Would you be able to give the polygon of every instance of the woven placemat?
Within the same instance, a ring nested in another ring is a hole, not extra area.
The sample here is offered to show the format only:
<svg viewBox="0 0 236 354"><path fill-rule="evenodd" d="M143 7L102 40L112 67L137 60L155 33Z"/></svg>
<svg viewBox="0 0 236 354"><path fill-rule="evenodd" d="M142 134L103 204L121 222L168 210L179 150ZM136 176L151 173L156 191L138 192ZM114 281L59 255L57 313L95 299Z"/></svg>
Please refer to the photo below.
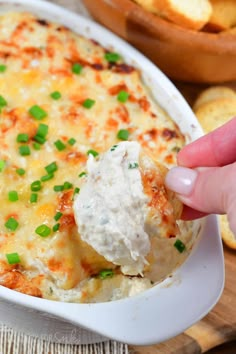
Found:
<svg viewBox="0 0 236 354"><path fill-rule="evenodd" d="M53 343L42 339L29 336L22 333L17 332L10 328L0 323L0 354L128 354L128 346L124 344L113 341L108 341L101 343L86 345L74 345ZM65 7L84 16L89 17L89 16L82 3L80 0L52 0L50 1ZM1 319L1 313L0 316Z"/></svg>

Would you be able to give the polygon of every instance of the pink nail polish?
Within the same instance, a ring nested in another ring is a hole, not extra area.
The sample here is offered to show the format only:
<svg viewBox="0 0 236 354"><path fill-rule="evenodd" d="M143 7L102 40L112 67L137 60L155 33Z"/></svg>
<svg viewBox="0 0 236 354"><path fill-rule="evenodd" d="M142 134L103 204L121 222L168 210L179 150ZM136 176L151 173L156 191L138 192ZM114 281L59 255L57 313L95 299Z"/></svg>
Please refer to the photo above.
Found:
<svg viewBox="0 0 236 354"><path fill-rule="evenodd" d="M168 173L166 177L165 183L167 187L168 188L173 191L184 196L189 196L191 193L194 187L195 182L197 177L197 171L183 167L173 167Z"/></svg>

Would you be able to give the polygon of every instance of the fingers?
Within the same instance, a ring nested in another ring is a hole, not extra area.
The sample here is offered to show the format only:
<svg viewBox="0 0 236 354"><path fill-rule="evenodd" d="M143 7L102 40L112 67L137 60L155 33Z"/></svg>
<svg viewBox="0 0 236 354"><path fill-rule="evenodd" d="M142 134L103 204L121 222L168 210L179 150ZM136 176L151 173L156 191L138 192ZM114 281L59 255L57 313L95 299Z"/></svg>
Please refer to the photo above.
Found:
<svg viewBox="0 0 236 354"><path fill-rule="evenodd" d="M207 215L207 213L204 213L191 208L185 205L184 204L183 211L181 217L182 220L192 220L197 219L203 217Z"/></svg>
<svg viewBox="0 0 236 354"><path fill-rule="evenodd" d="M215 166L221 166L226 165L232 163L236 161L236 117L221 127L206 135L202 137L190 144L186 146L179 152L178 157L178 164L182 166L189 167L194 168L192 167L206 166L210 167Z"/></svg>
<svg viewBox="0 0 236 354"><path fill-rule="evenodd" d="M168 172L166 179L166 186L177 193L181 201L186 205L195 210L208 214L222 214L227 213L232 231L236 233L236 220L235 216L236 204L236 190L235 185L236 167L236 163L222 167L215 167L190 169L183 167L175 167ZM187 213L186 217L192 215L189 209Z"/></svg>

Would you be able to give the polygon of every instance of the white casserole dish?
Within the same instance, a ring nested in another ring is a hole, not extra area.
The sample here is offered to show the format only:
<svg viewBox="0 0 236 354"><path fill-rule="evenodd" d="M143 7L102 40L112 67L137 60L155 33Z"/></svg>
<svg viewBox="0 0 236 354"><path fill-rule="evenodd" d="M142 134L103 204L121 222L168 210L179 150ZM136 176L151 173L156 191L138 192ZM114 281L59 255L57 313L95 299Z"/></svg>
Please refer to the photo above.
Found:
<svg viewBox="0 0 236 354"><path fill-rule="evenodd" d="M195 226L195 232L203 234L187 261L169 278L147 291L133 297L108 303L89 304L65 303L36 298L16 292L0 286L0 321L18 330L47 340L64 343L77 344L93 343L111 338L122 342L139 345L146 345L163 341L180 333L200 319L214 306L222 292L224 281L224 264L222 246L216 216L209 216L205 222L197 222ZM167 78L149 61L129 45L97 24L50 3L38 0L0 0L0 12L13 11L28 11L40 17L63 24L77 33L94 39L106 47L113 48L125 58L127 63L130 63L142 69L144 82L151 88L154 97L176 122L190 141L202 135L202 131L189 107L180 94Z"/></svg>

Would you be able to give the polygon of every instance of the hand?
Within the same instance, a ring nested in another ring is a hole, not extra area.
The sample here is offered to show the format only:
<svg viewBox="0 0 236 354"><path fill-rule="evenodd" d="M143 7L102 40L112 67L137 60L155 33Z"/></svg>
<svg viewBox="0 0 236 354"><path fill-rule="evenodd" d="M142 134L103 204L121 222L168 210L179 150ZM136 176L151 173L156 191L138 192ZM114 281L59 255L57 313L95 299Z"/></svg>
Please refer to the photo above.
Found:
<svg viewBox="0 0 236 354"><path fill-rule="evenodd" d="M221 127L188 145L181 150L177 158L179 167L175 167L168 172L166 179L166 186L177 193L180 199L185 205L182 218L186 220L198 218L208 214L227 214L231 230L236 236L236 117Z"/></svg>

